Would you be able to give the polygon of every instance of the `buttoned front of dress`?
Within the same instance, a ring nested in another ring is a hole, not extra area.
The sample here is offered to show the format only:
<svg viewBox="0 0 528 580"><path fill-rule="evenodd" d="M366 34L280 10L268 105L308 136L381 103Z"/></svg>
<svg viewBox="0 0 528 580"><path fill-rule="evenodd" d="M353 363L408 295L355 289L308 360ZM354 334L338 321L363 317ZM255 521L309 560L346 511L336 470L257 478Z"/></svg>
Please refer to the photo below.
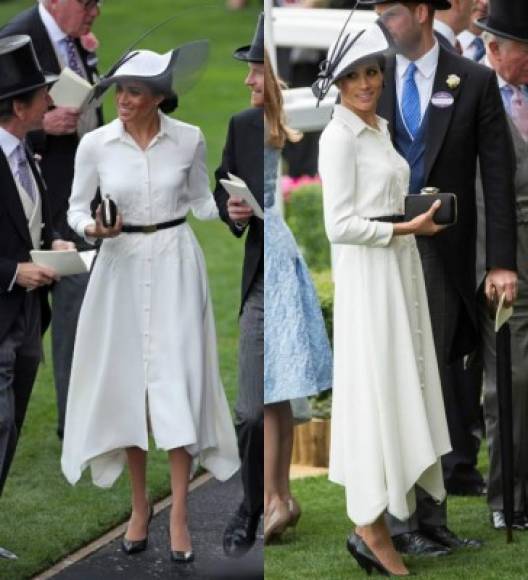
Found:
<svg viewBox="0 0 528 580"><path fill-rule="evenodd" d="M219 374L214 323L204 256L189 224L183 224L149 233L123 233L102 243L88 287L79 320L69 394L62 465L65 474L72 483L78 479L83 468L90 464L94 481L101 486L111 485L122 469L125 460L124 449L127 445L148 449L148 424L158 448L184 447L219 479L226 479L237 469L239 463L234 430ZM71 226L81 236L92 221L90 202L99 186L102 195L114 199L125 225L152 225L184 217L191 211L198 219L212 219L218 216L217 207L209 188L204 138L199 129L160 114L160 131L143 151L117 120L85 136L79 145L68 218Z"/></svg>

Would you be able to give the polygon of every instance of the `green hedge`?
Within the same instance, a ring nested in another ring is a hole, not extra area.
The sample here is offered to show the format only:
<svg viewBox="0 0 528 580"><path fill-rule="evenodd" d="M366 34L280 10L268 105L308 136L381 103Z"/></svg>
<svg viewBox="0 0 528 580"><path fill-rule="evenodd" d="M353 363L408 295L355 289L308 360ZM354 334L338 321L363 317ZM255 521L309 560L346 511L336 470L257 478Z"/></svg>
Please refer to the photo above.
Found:
<svg viewBox="0 0 528 580"><path fill-rule="evenodd" d="M333 336L333 283L331 277L331 271L328 269L323 271L311 273L319 299L326 328L331 341ZM315 397L311 398L312 412L313 417L325 419L331 417L331 409L332 399L331 395L332 391L328 390Z"/></svg>
<svg viewBox="0 0 528 580"><path fill-rule="evenodd" d="M326 235L324 225L321 187L317 185L306 185L293 191L285 209L286 220L309 267L312 271L320 271L330 268L330 247Z"/></svg>
<svg viewBox="0 0 528 580"><path fill-rule="evenodd" d="M329 338L332 342L333 332L333 297L334 289L330 270L327 270L319 272L310 272L316 288Z"/></svg>

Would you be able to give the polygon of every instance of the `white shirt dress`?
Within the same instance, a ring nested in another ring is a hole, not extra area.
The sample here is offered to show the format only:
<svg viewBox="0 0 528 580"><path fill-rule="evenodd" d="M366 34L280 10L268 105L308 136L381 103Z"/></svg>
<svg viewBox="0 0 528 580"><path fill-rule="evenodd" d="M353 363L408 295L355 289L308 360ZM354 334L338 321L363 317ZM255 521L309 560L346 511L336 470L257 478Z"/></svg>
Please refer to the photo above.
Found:
<svg viewBox="0 0 528 580"><path fill-rule="evenodd" d="M414 485L419 485L439 502L445 498L440 457L451 450L432 333L422 267L414 236L393 236L393 223L371 221L365 218L402 214L404 197L408 190L409 167L392 146L385 119L378 118L379 131L370 127L344 106L336 105L334 116L321 136L319 169L322 180L326 231L333 246L333 271L335 283L334 321L334 374L330 463L329 478L346 487L347 515L358 525L370 525L386 510L400 520L408 519L415 509Z"/></svg>
<svg viewBox="0 0 528 580"><path fill-rule="evenodd" d="M122 233L118 237L104 240L89 281L78 324L69 390L62 458L62 470L70 483L76 483L86 467L90 465L94 484L103 487L110 487L121 473L126 461L125 448L134 446L147 450L149 429L158 448L166 450L183 447L219 480L226 480L239 468L239 460L235 433L219 372L214 319L203 254L190 226L185 224L151 233ZM125 223L142 225L155 224L186 216L190 209L198 219L214 219L218 213L209 185L203 136L198 128L160 114L160 132L143 152L117 120L88 134L82 139L77 152L68 221L77 234L84 236L85 227L93 222L89 205L99 186L103 196L109 194L116 203Z"/></svg>

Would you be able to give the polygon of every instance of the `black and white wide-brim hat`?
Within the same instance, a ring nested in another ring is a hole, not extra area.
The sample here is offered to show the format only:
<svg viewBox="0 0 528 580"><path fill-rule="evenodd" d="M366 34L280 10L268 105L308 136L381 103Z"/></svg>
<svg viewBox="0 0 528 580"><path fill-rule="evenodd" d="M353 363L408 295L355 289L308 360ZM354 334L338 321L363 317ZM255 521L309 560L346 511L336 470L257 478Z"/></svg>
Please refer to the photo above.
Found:
<svg viewBox="0 0 528 580"><path fill-rule="evenodd" d="M387 32L377 23L368 28L357 32L341 33L339 38L329 48L326 59L321 65L321 71L311 90L319 101L324 98L333 84L350 73L353 68L363 62L373 59L382 59L393 51Z"/></svg>
<svg viewBox="0 0 528 580"><path fill-rule="evenodd" d="M198 81L205 69L209 55L209 40L200 40L185 44L166 53L160 54L150 50L135 50L128 53L112 68L112 72L101 79L97 87L98 99L111 85L132 80L142 82L158 92L164 94L168 97L185 94Z"/></svg>

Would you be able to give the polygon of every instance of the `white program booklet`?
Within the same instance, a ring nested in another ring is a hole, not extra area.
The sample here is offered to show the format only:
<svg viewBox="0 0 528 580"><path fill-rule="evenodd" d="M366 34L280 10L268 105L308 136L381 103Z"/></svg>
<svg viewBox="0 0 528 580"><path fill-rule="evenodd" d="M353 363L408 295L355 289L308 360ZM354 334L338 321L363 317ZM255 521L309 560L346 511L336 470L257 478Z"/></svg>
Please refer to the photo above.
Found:
<svg viewBox="0 0 528 580"><path fill-rule="evenodd" d="M264 219L264 214L259 204L243 180L236 176L228 172L229 179L221 179L220 182L230 196L238 197L242 199L252 208L254 215L260 219Z"/></svg>
<svg viewBox="0 0 528 580"><path fill-rule="evenodd" d="M67 276L89 272L96 253L95 250L80 252L76 250L57 250L59 251L32 250L30 253L34 263L51 268L57 272L59 276Z"/></svg>
<svg viewBox="0 0 528 580"><path fill-rule="evenodd" d="M89 82L71 69L66 66L62 71L56 83L54 84L49 93L56 107L69 107L82 109L86 107L93 93L93 87Z"/></svg>

